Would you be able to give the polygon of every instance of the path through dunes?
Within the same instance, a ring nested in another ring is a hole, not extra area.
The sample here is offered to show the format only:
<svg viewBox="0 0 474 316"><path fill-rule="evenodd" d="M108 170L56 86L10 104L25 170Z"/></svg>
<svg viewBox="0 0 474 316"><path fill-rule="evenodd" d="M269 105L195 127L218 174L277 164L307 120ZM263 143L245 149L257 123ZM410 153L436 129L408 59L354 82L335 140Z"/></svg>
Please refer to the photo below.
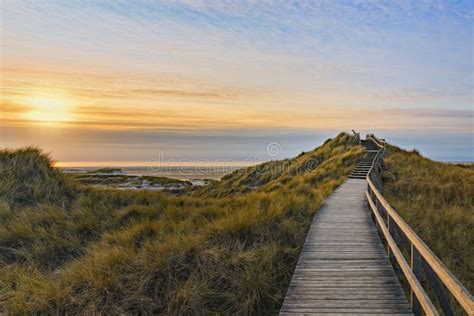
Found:
<svg viewBox="0 0 474 316"><path fill-rule="evenodd" d="M280 313L284 315L289 314L322 314L331 313L338 314L342 313L355 314L398 314L411 315L412 311L394 271L371 218L365 194L367 186L367 181L362 179L349 179L338 188L324 203L315 216L307 237L283 305Z"/></svg>

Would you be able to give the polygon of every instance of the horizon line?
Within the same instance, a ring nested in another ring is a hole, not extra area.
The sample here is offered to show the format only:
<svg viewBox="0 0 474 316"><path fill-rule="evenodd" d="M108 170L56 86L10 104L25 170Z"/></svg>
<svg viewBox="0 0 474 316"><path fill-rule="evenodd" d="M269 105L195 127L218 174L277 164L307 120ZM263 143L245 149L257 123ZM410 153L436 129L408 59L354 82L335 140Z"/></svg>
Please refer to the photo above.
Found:
<svg viewBox="0 0 474 316"><path fill-rule="evenodd" d="M167 161L163 162L151 161L143 162L145 161L109 161L111 162L103 161L90 162L68 161L57 161L53 163L53 166L59 168L80 168L103 167L175 167L226 167L242 167L251 166L268 161L270 160L259 160L255 159L243 160L228 160L216 159L214 160L199 160L193 161L189 160L177 161Z"/></svg>

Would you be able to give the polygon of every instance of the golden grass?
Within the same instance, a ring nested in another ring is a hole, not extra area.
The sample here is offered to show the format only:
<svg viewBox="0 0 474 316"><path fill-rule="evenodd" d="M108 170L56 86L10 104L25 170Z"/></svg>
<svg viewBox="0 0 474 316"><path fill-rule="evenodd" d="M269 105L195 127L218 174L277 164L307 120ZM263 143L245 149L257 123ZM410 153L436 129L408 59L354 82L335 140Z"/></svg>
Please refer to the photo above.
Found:
<svg viewBox="0 0 474 316"><path fill-rule="evenodd" d="M0 187L0 305L11 315L36 314L66 314L73 315L96 314L261 314L277 313L282 302L312 218L324 198L345 180L363 154L363 148L354 145L354 139L346 134L340 134L317 149L288 160L268 163L239 171L228 176L222 181L203 188L185 190L179 194L153 191L99 190L67 184L60 173L53 171L61 185L53 184L54 191L41 187L33 197L30 193L12 197L8 188ZM35 156L42 161L39 166L52 173L48 159L35 149L24 149L16 152L6 151L0 153L3 164L11 164L12 159L21 166L23 157ZM23 188L25 182L17 177L15 169L8 173L8 184ZM37 185L50 186L49 180Z"/></svg>
<svg viewBox="0 0 474 316"><path fill-rule="evenodd" d="M416 151L409 152L390 145L386 161L388 168L383 174L385 195L388 201L416 232L430 248L470 291L474 292L474 165L460 165L435 162L423 157Z"/></svg>

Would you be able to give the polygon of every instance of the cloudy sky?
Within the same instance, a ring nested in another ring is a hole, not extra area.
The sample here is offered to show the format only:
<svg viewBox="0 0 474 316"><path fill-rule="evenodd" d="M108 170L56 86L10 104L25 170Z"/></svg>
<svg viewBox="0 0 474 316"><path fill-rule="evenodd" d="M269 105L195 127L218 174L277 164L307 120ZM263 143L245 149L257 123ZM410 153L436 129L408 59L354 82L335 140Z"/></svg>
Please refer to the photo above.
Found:
<svg viewBox="0 0 474 316"><path fill-rule="evenodd" d="M264 160L268 143L278 142L282 147L281 158L315 147L328 136L353 129L364 132L375 132L392 142L410 148L416 147L435 160L474 160L473 139L474 40L473 35L474 1L111 1L41 1L1 0L1 68L0 139L3 146L14 147L32 144L39 145L61 162L147 162L161 153L171 160L183 158L194 160L220 158L243 160L259 155Z"/></svg>

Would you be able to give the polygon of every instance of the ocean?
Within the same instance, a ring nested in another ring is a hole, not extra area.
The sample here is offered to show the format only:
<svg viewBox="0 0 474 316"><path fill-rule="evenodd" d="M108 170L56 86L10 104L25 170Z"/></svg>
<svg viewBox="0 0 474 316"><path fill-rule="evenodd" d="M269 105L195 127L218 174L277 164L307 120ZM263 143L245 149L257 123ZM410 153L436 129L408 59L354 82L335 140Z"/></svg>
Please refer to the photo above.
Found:
<svg viewBox="0 0 474 316"><path fill-rule="evenodd" d="M219 180L225 175L234 171L245 167L246 166L228 165L205 165L191 166L187 165L185 166L113 166L114 169L121 169L121 174L132 175L141 175L160 176L177 179L187 180L208 179ZM80 167L69 166L67 167L60 167L61 170L67 173L86 173L105 167L103 166L93 167L95 166Z"/></svg>

